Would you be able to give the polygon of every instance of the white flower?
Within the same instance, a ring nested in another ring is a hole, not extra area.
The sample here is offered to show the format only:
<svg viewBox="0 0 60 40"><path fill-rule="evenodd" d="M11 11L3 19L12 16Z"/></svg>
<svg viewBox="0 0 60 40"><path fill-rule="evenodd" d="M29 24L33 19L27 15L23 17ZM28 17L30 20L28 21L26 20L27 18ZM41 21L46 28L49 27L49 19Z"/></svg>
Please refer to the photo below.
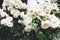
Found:
<svg viewBox="0 0 60 40"><path fill-rule="evenodd" d="M0 10L0 15L1 17L5 17L6 15L6 17L9 16L8 14L1 9Z"/></svg>
<svg viewBox="0 0 60 40"><path fill-rule="evenodd" d="M26 28L25 26L25 31L28 32L29 32L33 29L32 28L31 26L27 26Z"/></svg>
<svg viewBox="0 0 60 40"><path fill-rule="evenodd" d="M9 0L10 3L12 3L12 5L16 8L20 9L21 7L22 1L20 0Z"/></svg>
<svg viewBox="0 0 60 40"><path fill-rule="evenodd" d="M38 18L42 21L41 24L41 28L46 29L50 27L55 28L57 28L60 24L60 19L54 15L51 15L50 12L55 9L56 10L58 11L59 9L56 3L51 3L51 0L28 0L27 3L27 4L22 2L21 0L4 0L2 6L3 6L1 10L0 8L0 15L1 17L5 17L6 15L6 19L2 19L1 21L1 25L6 25L4 26L12 27L13 25L12 20L13 22L13 18L8 15L8 14L3 11L4 10L6 10L6 6L9 12L10 10L10 12L13 16L14 18L18 18L19 16L23 18L23 20L18 20L18 23L22 23L26 26L25 29L26 32L30 32L30 31L35 29L35 28L29 25L28 24L32 22L33 19ZM19 12L21 11L17 9L25 9L25 7L27 11L25 15L24 12ZM2 11L2 9L3 9L3 10ZM42 18L41 19L41 17L42 17Z"/></svg>
<svg viewBox="0 0 60 40"><path fill-rule="evenodd" d="M45 6L44 10L48 15L50 13L52 9L52 5L50 4L46 4L46 6Z"/></svg>
<svg viewBox="0 0 60 40"><path fill-rule="evenodd" d="M2 19L1 21L1 25L8 26L8 27L12 27L13 25L13 23L11 21L14 19L11 17L7 17L6 19Z"/></svg>
<svg viewBox="0 0 60 40"><path fill-rule="evenodd" d="M13 9L9 12L14 16L12 17L17 18L19 15L20 17L20 11L15 9Z"/></svg>
<svg viewBox="0 0 60 40"><path fill-rule="evenodd" d="M11 6L9 6L8 8L8 12L9 11L14 8Z"/></svg>
<svg viewBox="0 0 60 40"><path fill-rule="evenodd" d="M26 25L27 25L32 22L32 18L28 16L24 17L26 18L22 18L24 19L23 23Z"/></svg>
<svg viewBox="0 0 60 40"><path fill-rule="evenodd" d="M26 32L30 32L31 30L35 30L36 28L36 24L33 25L35 26L30 25L26 25L25 30Z"/></svg>
<svg viewBox="0 0 60 40"><path fill-rule="evenodd" d="M15 9L11 9L10 13L13 15L16 11Z"/></svg>
<svg viewBox="0 0 60 40"><path fill-rule="evenodd" d="M53 28L57 28L60 24L60 19L54 15L50 15L49 18L49 19L51 23L50 27L51 26Z"/></svg>
<svg viewBox="0 0 60 40"><path fill-rule="evenodd" d="M19 9L21 9L21 4L15 3L15 7Z"/></svg>
<svg viewBox="0 0 60 40"><path fill-rule="evenodd" d="M6 19L2 19L1 21L1 25L5 25L7 23Z"/></svg>
<svg viewBox="0 0 60 40"><path fill-rule="evenodd" d="M11 27L13 27L13 23L9 22L7 22L6 26Z"/></svg>
<svg viewBox="0 0 60 40"><path fill-rule="evenodd" d="M22 23L23 21L22 20L18 20L18 23Z"/></svg>
<svg viewBox="0 0 60 40"><path fill-rule="evenodd" d="M3 0L2 9L5 10L6 10L6 6L10 5L9 4L9 0Z"/></svg>
<svg viewBox="0 0 60 40"><path fill-rule="evenodd" d="M53 3L52 5L52 9L56 9L54 10L59 11L59 9L56 3Z"/></svg>
<svg viewBox="0 0 60 40"><path fill-rule="evenodd" d="M60 26L59 23L60 25L60 23L56 22L53 21L53 23L52 21L50 26L53 28L56 28Z"/></svg>
<svg viewBox="0 0 60 40"><path fill-rule="evenodd" d="M7 13L3 12L1 13L1 17L3 17L7 15L5 14Z"/></svg>
<svg viewBox="0 0 60 40"><path fill-rule="evenodd" d="M11 21L14 19L11 17L7 17L6 20L10 22Z"/></svg>
<svg viewBox="0 0 60 40"><path fill-rule="evenodd" d="M41 28L45 28L45 29L49 27L56 28L60 26L60 19L54 15L48 15L46 20L41 22Z"/></svg>
<svg viewBox="0 0 60 40"><path fill-rule="evenodd" d="M41 11L39 15L41 16L45 16L46 14L46 12L42 11Z"/></svg>
<svg viewBox="0 0 60 40"><path fill-rule="evenodd" d="M41 27L42 29L46 29L49 28L50 22L49 20L45 20L47 21L42 21L41 23Z"/></svg>
<svg viewBox="0 0 60 40"><path fill-rule="evenodd" d="M2 5L3 6L5 7L8 6L8 5L7 1L4 1Z"/></svg>
<svg viewBox="0 0 60 40"><path fill-rule="evenodd" d="M13 17L16 18L18 17L18 14L14 14Z"/></svg>

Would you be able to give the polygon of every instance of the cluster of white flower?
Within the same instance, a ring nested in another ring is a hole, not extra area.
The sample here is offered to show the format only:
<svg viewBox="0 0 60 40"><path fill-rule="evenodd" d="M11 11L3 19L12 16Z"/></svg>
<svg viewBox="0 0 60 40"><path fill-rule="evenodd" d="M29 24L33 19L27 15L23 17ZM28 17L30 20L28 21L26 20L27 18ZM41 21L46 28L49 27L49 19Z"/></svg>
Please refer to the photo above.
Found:
<svg viewBox="0 0 60 40"><path fill-rule="evenodd" d="M59 27L60 25L60 19L54 15L46 15L48 16L46 20L41 22L41 28L46 29L50 27L55 28Z"/></svg>
<svg viewBox="0 0 60 40"><path fill-rule="evenodd" d="M47 28L52 27L52 28L56 28L60 26L60 19L53 14L51 14L51 12L52 10L56 10L58 13L59 9L57 5L57 3L54 3L54 2L52 3L51 0L28 0L27 10L28 10L27 13L30 16L32 17L33 20L35 18L37 17L38 19L40 19L41 22L41 28L43 28L43 29L47 29ZM42 16L40 17L40 16ZM42 18L41 18L42 17Z"/></svg>
<svg viewBox="0 0 60 40"><path fill-rule="evenodd" d="M17 9L25 9L27 7L26 3L22 3L22 1L20 0L4 0L2 5L2 9L5 10L6 10L6 8L7 6L7 10L11 12L10 13L14 16L12 17L16 18L20 15L20 11Z"/></svg>
<svg viewBox="0 0 60 40"><path fill-rule="evenodd" d="M8 27L12 27L13 25L12 20L14 19L11 17L7 17L6 19L2 19L1 21L1 25L8 26Z"/></svg>
<svg viewBox="0 0 60 40"><path fill-rule="evenodd" d="M10 10L14 7L18 9L25 8L26 8L26 3L22 3L22 1L20 0L4 0L3 4L2 4L4 11L6 8L6 6L8 6L8 10Z"/></svg>
<svg viewBox="0 0 60 40"><path fill-rule="evenodd" d="M2 4L2 9L0 9L0 11L1 12L0 15L1 15L1 17L5 17L6 16L6 19L3 19L1 20L1 24L4 24L5 26L12 27L13 26L12 20L14 19L11 17L6 13L3 10L6 10L6 6L8 11L10 11L11 15L13 15L14 18L18 18L18 16L21 16L23 18L23 20L18 20L18 23L22 23L27 27L25 27L25 31L30 32L31 30L34 30L37 29L31 25L28 24L32 23L32 21L33 19L38 18L41 21L41 28L43 28L43 29L47 29L47 28L52 27L52 28L57 28L58 26L60 26L60 19L53 14L51 14L51 12L53 10L59 11L59 8L58 8L57 3L54 3L54 2L52 3L51 0L29 0L27 1L27 4L22 2L21 0L4 0L3 4ZM27 12L22 12L19 10L18 9L27 9ZM26 13L25 15L24 13ZM4 9L2 10L2 9ZM42 17L42 18L41 18Z"/></svg>

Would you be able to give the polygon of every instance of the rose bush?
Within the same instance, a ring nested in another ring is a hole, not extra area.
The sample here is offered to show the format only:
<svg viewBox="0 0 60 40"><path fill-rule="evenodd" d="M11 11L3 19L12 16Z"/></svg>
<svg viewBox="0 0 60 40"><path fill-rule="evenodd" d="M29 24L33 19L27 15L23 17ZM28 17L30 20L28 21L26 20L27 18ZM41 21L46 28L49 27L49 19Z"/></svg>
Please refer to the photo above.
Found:
<svg viewBox="0 0 60 40"><path fill-rule="evenodd" d="M60 40L59 37L60 39L60 1L58 0L24 0L26 1L22 0L3 0L2 7L1 9L0 7L0 32L1 30L0 35L1 35L0 38L2 40Z"/></svg>

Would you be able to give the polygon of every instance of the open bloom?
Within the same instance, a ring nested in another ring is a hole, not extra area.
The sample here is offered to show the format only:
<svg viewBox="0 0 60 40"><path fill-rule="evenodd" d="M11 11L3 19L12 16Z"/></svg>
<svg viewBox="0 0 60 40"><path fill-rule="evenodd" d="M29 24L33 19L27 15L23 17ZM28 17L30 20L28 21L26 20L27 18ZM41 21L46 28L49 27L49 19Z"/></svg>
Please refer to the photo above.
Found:
<svg viewBox="0 0 60 40"><path fill-rule="evenodd" d="M51 24L50 26L53 28L57 28L60 24L60 19L54 15L50 15L49 17Z"/></svg>
<svg viewBox="0 0 60 40"><path fill-rule="evenodd" d="M46 29L50 27L49 24L50 26L50 21L48 20L44 21L41 22L41 27L42 29Z"/></svg>
<svg viewBox="0 0 60 40"><path fill-rule="evenodd" d="M29 32L33 29L32 28L31 26L27 26L26 28L25 26L25 31L28 32Z"/></svg>

